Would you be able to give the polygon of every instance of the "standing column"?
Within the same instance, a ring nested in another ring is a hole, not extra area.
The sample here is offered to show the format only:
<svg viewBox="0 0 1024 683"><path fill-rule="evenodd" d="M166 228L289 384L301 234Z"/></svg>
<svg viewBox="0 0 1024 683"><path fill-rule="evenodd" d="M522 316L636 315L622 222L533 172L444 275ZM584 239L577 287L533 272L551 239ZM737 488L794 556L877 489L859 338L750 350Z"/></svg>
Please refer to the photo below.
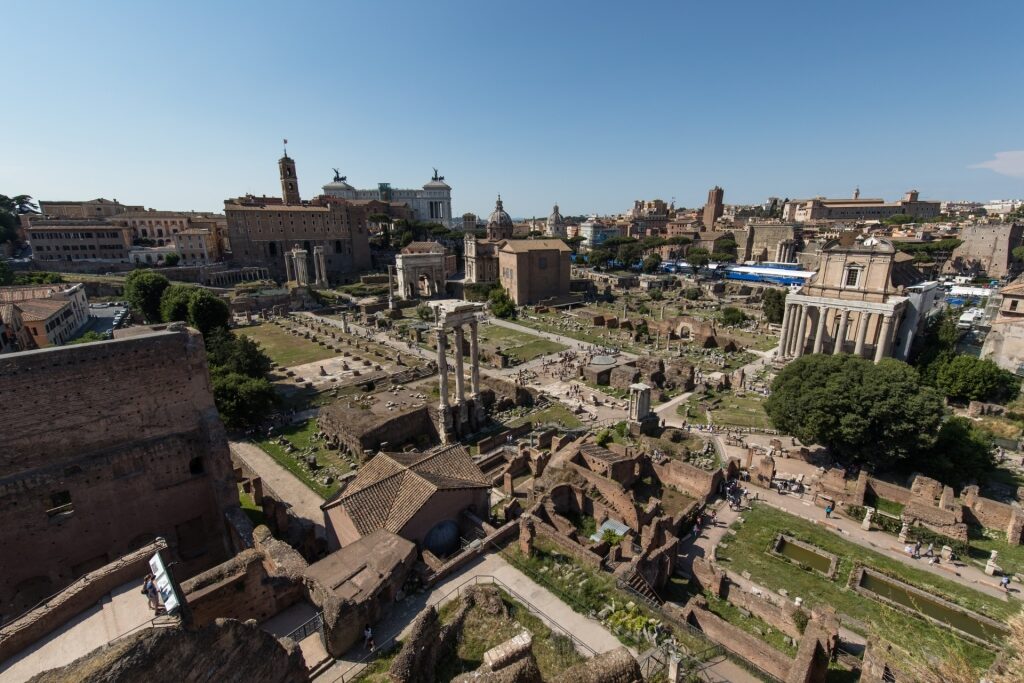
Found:
<svg viewBox="0 0 1024 683"><path fill-rule="evenodd" d="M884 315L882 321L882 325L875 351L874 362L877 363L888 354L892 329L892 315Z"/></svg>
<svg viewBox="0 0 1024 683"><path fill-rule="evenodd" d="M291 281L295 279L294 274L294 257L292 251L286 251L285 254L286 281Z"/></svg>
<svg viewBox="0 0 1024 683"><path fill-rule="evenodd" d="M860 311L859 316L856 342L855 344L854 355L858 357L863 357L863 353L868 325L869 323L871 314L866 311Z"/></svg>
<svg viewBox="0 0 1024 683"><path fill-rule="evenodd" d="M478 334L478 322L474 319L470 324L471 337L470 341L471 361L471 398L475 401L479 401L480 387L479 364Z"/></svg>
<svg viewBox="0 0 1024 683"><path fill-rule="evenodd" d="M794 339L796 332L797 320L799 316L799 306L793 303L790 307L790 312L787 333L787 342L785 351L785 355L788 357L793 357Z"/></svg>
<svg viewBox="0 0 1024 683"><path fill-rule="evenodd" d="M788 339L788 327L791 321L791 316L790 312L792 307L789 305L784 305L784 317L781 326L779 347L778 348L778 357L784 357L786 354L786 347Z"/></svg>
<svg viewBox="0 0 1024 683"><path fill-rule="evenodd" d="M818 319L813 349L813 353L820 354L823 346L824 338L825 325L828 312L829 309L825 307L818 307Z"/></svg>
<svg viewBox="0 0 1024 683"><path fill-rule="evenodd" d="M805 332L806 328L808 305L801 305L800 310L797 327L796 341L797 346L793 355L798 358L803 355L805 347Z"/></svg>
<svg viewBox="0 0 1024 683"><path fill-rule="evenodd" d="M446 411L449 405L448 400L448 381L447 372L448 368L446 354L446 331L442 325L437 328L437 361L439 376L440 398L439 406L442 413Z"/></svg>
<svg viewBox="0 0 1024 683"><path fill-rule="evenodd" d="M848 319L850 311L847 309L842 309L840 315L840 321L836 336L833 352L834 356L844 352L843 351L845 342Z"/></svg>
<svg viewBox="0 0 1024 683"><path fill-rule="evenodd" d="M462 325L457 325L454 328L455 350L455 375L456 397L456 404L462 409L465 405L465 398L463 368L464 333Z"/></svg>

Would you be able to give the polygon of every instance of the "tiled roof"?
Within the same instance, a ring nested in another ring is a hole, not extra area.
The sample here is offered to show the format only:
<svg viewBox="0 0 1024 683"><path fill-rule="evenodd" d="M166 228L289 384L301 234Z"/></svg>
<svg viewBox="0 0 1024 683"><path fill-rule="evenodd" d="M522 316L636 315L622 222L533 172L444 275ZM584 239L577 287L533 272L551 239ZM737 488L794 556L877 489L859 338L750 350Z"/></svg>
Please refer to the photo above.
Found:
<svg viewBox="0 0 1024 683"><path fill-rule="evenodd" d="M535 240L507 240L500 250L515 253L523 253L532 251L553 250L569 252L570 249L562 239L539 239Z"/></svg>
<svg viewBox="0 0 1024 683"><path fill-rule="evenodd" d="M361 536L382 528L397 534L437 491L447 489L488 488L490 484L463 446L456 444L434 449L426 453L380 453L362 468L349 486L338 499L326 503L325 507L339 506L345 509Z"/></svg>
<svg viewBox="0 0 1024 683"><path fill-rule="evenodd" d="M17 306L22 311L22 317L24 321L45 321L55 314L60 312L64 307L69 305L66 300L58 299L36 299L18 302Z"/></svg>

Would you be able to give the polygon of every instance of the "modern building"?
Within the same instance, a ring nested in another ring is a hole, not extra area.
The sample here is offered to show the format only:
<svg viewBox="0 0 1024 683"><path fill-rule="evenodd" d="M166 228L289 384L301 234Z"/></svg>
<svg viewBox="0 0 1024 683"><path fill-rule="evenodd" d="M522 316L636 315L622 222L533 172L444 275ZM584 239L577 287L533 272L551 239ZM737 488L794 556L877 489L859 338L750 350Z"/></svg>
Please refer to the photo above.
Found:
<svg viewBox="0 0 1024 683"><path fill-rule="evenodd" d="M347 200L374 200L387 203L405 204L411 209L413 220L438 223L453 230L461 221L453 218L451 206L451 188L435 168L432 179L420 189L393 189L389 183L379 183L376 189L356 189L347 182L347 177L342 175L335 169L334 180L322 187L325 195Z"/></svg>
<svg viewBox="0 0 1024 683"><path fill-rule="evenodd" d="M0 306L6 307L2 319L11 327L9 332L18 342L19 351L60 345L74 338L80 329L89 321L89 306L84 284L59 284L0 287Z"/></svg>
<svg viewBox="0 0 1024 683"><path fill-rule="evenodd" d="M819 270L797 293L787 296L778 356L782 358L795 358L807 353L851 353L877 361L890 356L903 359L919 324L929 313L925 308L934 297L926 291L921 291L921 310L916 310L905 289L925 280L912 265L912 257L898 252L889 240L870 237L857 242L851 234L849 239L830 241L821 249ZM912 319L913 325L905 324Z"/></svg>
<svg viewBox="0 0 1024 683"><path fill-rule="evenodd" d="M464 525L463 512L468 511L479 518L486 518L489 510L488 498L490 483L462 445L454 444L435 448L425 453L379 453L360 469L349 485L339 495L322 505L330 550L347 546L382 528L415 543L420 549L442 558L459 549L460 531Z"/></svg>
<svg viewBox="0 0 1024 683"><path fill-rule="evenodd" d="M570 291L571 249L560 239L508 240L498 249L498 261L501 284L516 305L535 304L545 300L569 296Z"/></svg>
<svg viewBox="0 0 1024 683"><path fill-rule="evenodd" d="M33 254L33 259L43 265L56 265L52 262L85 261L127 263L132 243L131 228L117 225L106 219L36 219L31 222L27 235Z"/></svg>
<svg viewBox="0 0 1024 683"><path fill-rule="evenodd" d="M39 203L41 214L48 217L58 218L79 219L107 218L129 212L144 212L144 207L140 205L123 205L115 199L111 200L100 198L92 200L78 201L49 201L41 200Z"/></svg>
<svg viewBox="0 0 1024 683"><path fill-rule="evenodd" d="M720 186L716 186L708 192L708 198L702 213L702 220L705 230L710 231L714 230L715 223L724 213L724 206L723 202L724 196L724 191Z"/></svg>
<svg viewBox="0 0 1024 683"><path fill-rule="evenodd" d="M860 198L859 190L855 190L853 198L845 199L827 199L823 197L787 201L783 208L782 220L789 222L804 222L814 220L873 220L880 221L896 215L904 215L917 219L931 218L941 214L941 202L920 200L918 190L909 190L900 201L890 203L878 198Z"/></svg>
<svg viewBox="0 0 1024 683"><path fill-rule="evenodd" d="M316 247L322 247L327 276L332 284L351 282L371 266L368 235L366 207L354 206L344 199L323 196L304 202L300 199L294 160L286 155L278 161L282 188L282 198L249 195L225 201L225 211L234 264L243 267L267 267L272 278L280 282L288 281L284 254L298 244L311 255Z"/></svg>

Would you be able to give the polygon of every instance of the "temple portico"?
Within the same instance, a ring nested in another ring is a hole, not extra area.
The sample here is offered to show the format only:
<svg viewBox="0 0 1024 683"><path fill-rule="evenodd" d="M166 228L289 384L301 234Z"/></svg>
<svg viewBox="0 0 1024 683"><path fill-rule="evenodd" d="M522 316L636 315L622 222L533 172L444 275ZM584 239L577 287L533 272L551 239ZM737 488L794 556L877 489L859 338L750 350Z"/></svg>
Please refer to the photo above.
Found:
<svg viewBox="0 0 1024 683"><path fill-rule="evenodd" d="M795 294L787 297L780 339L779 358L796 358L808 353L848 353L877 361L892 355L907 301L906 297L891 297L884 303L858 302Z"/></svg>

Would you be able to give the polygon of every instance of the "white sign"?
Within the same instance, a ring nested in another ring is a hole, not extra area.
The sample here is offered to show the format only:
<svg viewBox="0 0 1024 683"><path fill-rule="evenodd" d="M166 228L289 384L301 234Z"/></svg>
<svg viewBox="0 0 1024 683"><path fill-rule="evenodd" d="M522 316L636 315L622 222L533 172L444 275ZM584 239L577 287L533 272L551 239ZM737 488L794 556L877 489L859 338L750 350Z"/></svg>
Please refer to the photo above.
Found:
<svg viewBox="0 0 1024 683"><path fill-rule="evenodd" d="M180 601L172 586L167 570L159 553L156 553L149 561L151 571L155 577L156 587L166 612L170 613L180 606Z"/></svg>

